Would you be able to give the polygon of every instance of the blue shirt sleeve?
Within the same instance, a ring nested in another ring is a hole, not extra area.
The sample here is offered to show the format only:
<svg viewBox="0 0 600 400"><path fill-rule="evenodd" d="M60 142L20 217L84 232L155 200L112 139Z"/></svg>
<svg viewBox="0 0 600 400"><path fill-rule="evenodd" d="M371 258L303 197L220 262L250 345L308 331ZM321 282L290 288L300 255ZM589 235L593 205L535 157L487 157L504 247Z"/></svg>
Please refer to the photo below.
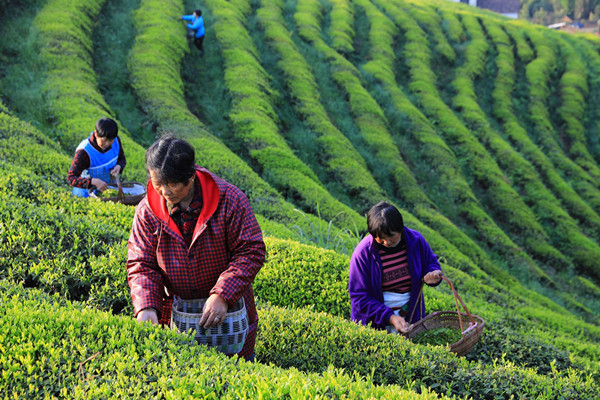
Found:
<svg viewBox="0 0 600 400"><path fill-rule="evenodd" d="M203 19L202 17L198 17L196 20L189 24L187 24L187 27L194 30L199 30L197 29L203 28L204 22L203 24Z"/></svg>

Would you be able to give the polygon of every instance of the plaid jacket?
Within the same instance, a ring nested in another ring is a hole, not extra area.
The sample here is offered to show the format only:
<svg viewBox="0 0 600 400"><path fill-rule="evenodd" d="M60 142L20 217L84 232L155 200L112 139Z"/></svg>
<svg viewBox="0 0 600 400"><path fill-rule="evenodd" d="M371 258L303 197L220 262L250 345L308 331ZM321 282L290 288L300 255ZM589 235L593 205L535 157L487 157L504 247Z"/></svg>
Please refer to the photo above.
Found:
<svg viewBox="0 0 600 400"><path fill-rule="evenodd" d="M231 307L244 295L250 326L250 331L240 355L247 358L253 353L258 321L253 292L251 284L262 266L265 258L265 247L260 228L247 198L241 190L203 168L197 167L196 175L201 185L204 205L197 222L190 247L188 249L176 224L169 216L164 199L156 192L149 182L146 197L137 206L128 243L127 273L135 315L145 308L156 308L161 323L169 323L172 294L187 299L205 298L214 293L224 298Z"/></svg>

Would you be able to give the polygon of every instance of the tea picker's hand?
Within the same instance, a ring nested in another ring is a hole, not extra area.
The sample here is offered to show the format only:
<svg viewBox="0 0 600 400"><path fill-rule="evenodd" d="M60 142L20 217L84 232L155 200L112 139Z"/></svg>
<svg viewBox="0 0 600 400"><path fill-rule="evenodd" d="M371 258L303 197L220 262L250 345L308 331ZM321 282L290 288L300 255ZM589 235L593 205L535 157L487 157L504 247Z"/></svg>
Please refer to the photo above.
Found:
<svg viewBox="0 0 600 400"><path fill-rule="evenodd" d="M438 283L441 281L442 277L442 271L440 270L436 270L428 273L423 278L425 283L429 285L433 285Z"/></svg>
<svg viewBox="0 0 600 400"><path fill-rule="evenodd" d="M207 300L204 306L203 310L203 314L201 319L198 324L206 329L222 324L224 322L228 309L228 305L225 299L220 296L216 294L212 294Z"/></svg>
<svg viewBox="0 0 600 400"><path fill-rule="evenodd" d="M140 311L137 316L137 321L140 322L144 322L149 321L154 324L158 324L158 318L156 310L152 308L147 308Z"/></svg>
<svg viewBox="0 0 600 400"><path fill-rule="evenodd" d="M96 187L96 188L102 192L109 188L108 187L107 183L102 180L98 178L92 178L91 184Z"/></svg>
<svg viewBox="0 0 600 400"><path fill-rule="evenodd" d="M121 166L117 164L116 166L111 169L110 174L113 176L115 176L120 173L121 169Z"/></svg>
<svg viewBox="0 0 600 400"><path fill-rule="evenodd" d="M389 319L389 323L394 326L395 329L399 332L403 334L406 334L409 330L409 326L405 319L397 315L393 314Z"/></svg>

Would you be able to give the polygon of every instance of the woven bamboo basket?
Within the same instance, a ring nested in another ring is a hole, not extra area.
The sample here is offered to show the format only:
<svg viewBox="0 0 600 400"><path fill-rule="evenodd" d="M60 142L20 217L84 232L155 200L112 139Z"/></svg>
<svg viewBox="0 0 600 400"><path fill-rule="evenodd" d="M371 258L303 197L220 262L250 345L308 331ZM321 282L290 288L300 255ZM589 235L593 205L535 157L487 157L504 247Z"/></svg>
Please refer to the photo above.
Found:
<svg viewBox="0 0 600 400"><path fill-rule="evenodd" d="M104 197L96 195L94 191L90 191L90 197L95 197L103 201L107 201L125 204L126 205L137 205L143 198L146 194L146 188L143 184L136 182L123 182L122 186L124 197L120 198L116 196L108 197ZM107 188L117 190L118 188L116 184L110 183Z"/></svg>
<svg viewBox="0 0 600 400"><path fill-rule="evenodd" d="M202 318L204 305L207 299L184 300L175 296L173 303L171 315L171 328L183 332L195 331L194 336L197 343L206 345L210 347L215 347L217 351L230 355L239 353L242 349L248 333L249 327L248 318L244 300L242 296L235 306L229 309L224 320L220 325L207 329L199 326L199 322Z"/></svg>
<svg viewBox="0 0 600 400"><path fill-rule="evenodd" d="M460 340L450 345L450 351L455 353L458 356L462 356L471 351L482 335L485 324L484 319L476 315L470 313L451 282L447 277L441 276L449 285L453 293L457 311L439 311L431 314L411 325L410 329L406 336L410 339L414 338L420 333L424 331L442 328L449 328L459 330L462 336ZM422 286L417 303L422 300ZM459 307L459 301L465 312L460 312Z"/></svg>

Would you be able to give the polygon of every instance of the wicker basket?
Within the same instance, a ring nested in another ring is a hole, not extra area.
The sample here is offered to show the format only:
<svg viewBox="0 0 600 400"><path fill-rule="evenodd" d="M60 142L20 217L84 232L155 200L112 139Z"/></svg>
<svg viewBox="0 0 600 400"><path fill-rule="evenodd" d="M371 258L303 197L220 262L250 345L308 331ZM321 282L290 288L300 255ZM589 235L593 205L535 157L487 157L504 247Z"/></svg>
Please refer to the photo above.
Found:
<svg viewBox="0 0 600 400"><path fill-rule="evenodd" d="M443 311L435 312L420 320L411 326L409 332L405 335L410 339L415 338L418 334L424 331L442 328L449 328L459 330L462 335L462 339L450 345L450 350L459 356L462 356L470 352L481 337L485 324L484 319L476 315L470 313L448 278L442 276L443 279L447 281L454 295L457 311ZM459 301L465 311L464 313L459 311ZM422 300L422 288L417 303ZM468 322L468 326L465 327L463 320Z"/></svg>
<svg viewBox="0 0 600 400"><path fill-rule="evenodd" d="M125 204L126 205L137 205L143 198L146 194L146 188L143 184L136 182L123 182L122 185L124 196L123 198L119 198L115 196L111 197L105 197L97 196L94 191L90 191L90 197L95 197L103 201L107 201ZM116 184L110 183L108 185L108 189L113 189L117 190L118 188Z"/></svg>
<svg viewBox="0 0 600 400"><path fill-rule="evenodd" d="M249 326L247 313L243 296L235 306L229 309L222 324L208 329L199 326L204 305L207 299L184 300L175 296L173 301L170 328L183 332L195 331L194 337L197 343L203 344L210 347L214 347L221 352L230 355L238 353L242 350L244 344L249 330Z"/></svg>

